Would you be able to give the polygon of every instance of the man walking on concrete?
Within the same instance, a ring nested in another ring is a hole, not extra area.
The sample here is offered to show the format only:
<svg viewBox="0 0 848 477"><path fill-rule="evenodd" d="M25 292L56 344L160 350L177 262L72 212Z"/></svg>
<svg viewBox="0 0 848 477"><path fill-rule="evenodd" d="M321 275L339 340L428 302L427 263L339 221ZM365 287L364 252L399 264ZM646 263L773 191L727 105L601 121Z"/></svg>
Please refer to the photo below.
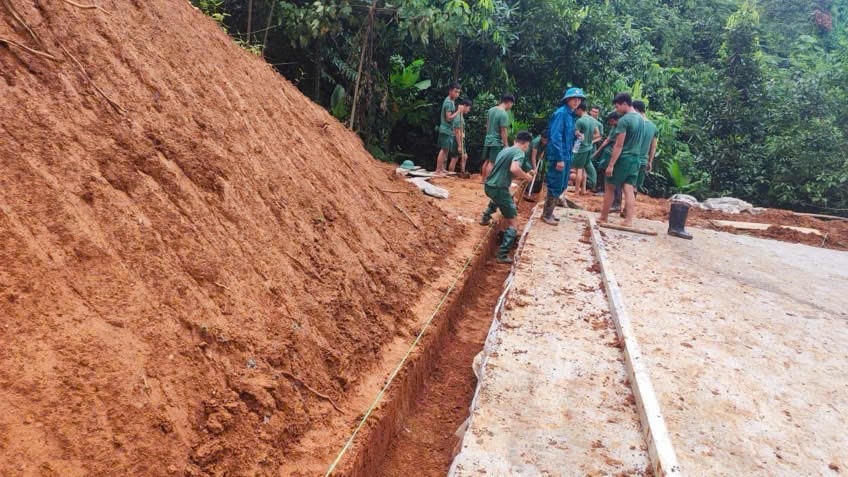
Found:
<svg viewBox="0 0 848 477"><path fill-rule="evenodd" d="M613 100L616 110L621 116L615 130L617 134L610 162L606 170L607 181L602 209L599 222L607 222L616 185L622 185L626 211L625 226L632 227L636 209L635 202L635 186L638 179L641 146L645 127L643 118L632 106L631 96L627 93L617 93Z"/></svg>
<svg viewBox="0 0 848 477"><path fill-rule="evenodd" d="M558 199L567 186L571 163L573 155L572 149L577 136L575 128L576 119L575 110L586 97L581 88L573 87L565 91L562 100L562 104L554 113L549 124L550 137L546 151L548 166L546 181L547 190L542 217L543 222L550 225L559 225L553 214Z"/></svg>

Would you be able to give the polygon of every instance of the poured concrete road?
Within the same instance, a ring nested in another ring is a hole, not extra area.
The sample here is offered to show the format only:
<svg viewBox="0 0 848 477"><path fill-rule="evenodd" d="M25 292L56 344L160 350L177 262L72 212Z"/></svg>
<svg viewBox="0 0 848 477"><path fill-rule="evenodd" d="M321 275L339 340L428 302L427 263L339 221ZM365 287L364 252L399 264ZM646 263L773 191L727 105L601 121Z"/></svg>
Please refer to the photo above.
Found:
<svg viewBox="0 0 848 477"><path fill-rule="evenodd" d="M848 253L693 228L695 238L692 242L665 236L665 223L637 220L637 226L657 230L661 235L652 237L604 229L610 261L620 285L683 471L689 476L794 476L845 475L848 471Z"/></svg>
<svg viewBox="0 0 848 477"><path fill-rule="evenodd" d="M600 276L595 267L590 245L580 241L585 225L583 216L563 217L560 227L552 227L536 221L528 236L496 337L488 343L484 353L487 359L471 421L450 471L453 476L528 476L643 475L648 465L648 458L615 330L611 322Z"/></svg>

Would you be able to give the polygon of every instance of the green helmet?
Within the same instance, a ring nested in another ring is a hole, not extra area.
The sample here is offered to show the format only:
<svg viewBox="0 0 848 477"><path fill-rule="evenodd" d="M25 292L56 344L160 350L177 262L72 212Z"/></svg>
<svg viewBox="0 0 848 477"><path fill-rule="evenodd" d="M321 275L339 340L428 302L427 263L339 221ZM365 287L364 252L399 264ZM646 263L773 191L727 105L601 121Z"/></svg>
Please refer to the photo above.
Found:
<svg viewBox="0 0 848 477"><path fill-rule="evenodd" d="M571 87L566 90L563 96L562 101L564 101L571 98L575 98L586 99L586 97L582 89L578 87Z"/></svg>

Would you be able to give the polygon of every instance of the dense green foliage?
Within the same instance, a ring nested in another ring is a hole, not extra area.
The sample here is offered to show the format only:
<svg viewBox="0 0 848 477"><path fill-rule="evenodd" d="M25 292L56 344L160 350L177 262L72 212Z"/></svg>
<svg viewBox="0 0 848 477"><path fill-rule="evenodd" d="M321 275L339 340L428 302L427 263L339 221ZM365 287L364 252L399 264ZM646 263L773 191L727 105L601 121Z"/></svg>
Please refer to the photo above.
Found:
<svg viewBox="0 0 848 477"><path fill-rule="evenodd" d="M618 0L405 0L368 2L361 0L195 0L196 5L215 16L236 39L260 52L307 95L353 125L374 155L383 160L415 159L419 164L430 166L435 156L435 126L446 86L456 79L475 104L467 123L472 163L481 147L486 111L504 91L518 96L514 112L516 125L540 132L566 86L581 85L606 113L614 92L627 90L649 102L649 115L661 130L657 164L647 183L650 194L663 195L683 191L700 196L729 194L764 205L803 209L848 209L848 132L842 99L848 95L848 0L645 0L637 2Z"/></svg>

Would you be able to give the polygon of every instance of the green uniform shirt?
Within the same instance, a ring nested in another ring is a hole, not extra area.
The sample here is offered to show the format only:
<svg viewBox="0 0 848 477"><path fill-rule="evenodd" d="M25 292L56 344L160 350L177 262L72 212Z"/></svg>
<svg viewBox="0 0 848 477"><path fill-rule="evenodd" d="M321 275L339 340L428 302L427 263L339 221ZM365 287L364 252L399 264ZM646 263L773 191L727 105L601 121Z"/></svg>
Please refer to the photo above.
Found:
<svg viewBox="0 0 848 477"><path fill-rule="evenodd" d="M599 133L603 138L604 134L604 126L602 122L595 119L599 132Z"/></svg>
<svg viewBox="0 0 848 477"><path fill-rule="evenodd" d="M630 112L619 119L618 124L614 132L617 134L624 133L625 137L623 146L620 158L633 158L638 160L641 156L641 148L645 126L644 125L645 121L638 112Z"/></svg>
<svg viewBox="0 0 848 477"><path fill-rule="evenodd" d="M644 123L645 127L641 147L640 165L647 165L648 161L648 156L650 152L650 145L654 138L658 137L658 130L655 124L645 118Z"/></svg>
<svg viewBox="0 0 848 477"><path fill-rule="evenodd" d="M454 101L450 97L446 97L443 102L441 110L440 119L439 133L444 134L453 135L453 130L451 126L451 123L447 121L446 117L446 113L456 111L456 107Z"/></svg>
<svg viewBox="0 0 848 477"><path fill-rule="evenodd" d="M455 137L455 129L459 129L464 132L465 126L464 116L462 113L458 113L454 118L451 124L452 129L454 132L454 139ZM465 147L464 140L463 142L463 150ZM454 146L458 148L458 143ZM457 152L462 152L461 150Z"/></svg>
<svg viewBox="0 0 848 477"><path fill-rule="evenodd" d="M525 159L527 163L532 165L532 151L536 149L536 158L537 162L543 159L543 155L546 149L546 145L541 145L541 136L537 136L537 137L533 139L530 146L527 151L525 155Z"/></svg>
<svg viewBox="0 0 848 477"><path fill-rule="evenodd" d="M504 149L498 154L494 165L487 179L485 184L491 187L509 188L512 181L512 174L510 170L512 162L518 161L522 166L525 159L525 152L516 146L512 146Z"/></svg>
<svg viewBox="0 0 848 477"><path fill-rule="evenodd" d="M509 127L509 118L507 112L498 106L496 106L489 109L487 114L488 122L488 127L484 142L484 146L499 146L503 144L500 131L501 127Z"/></svg>
<svg viewBox="0 0 848 477"><path fill-rule="evenodd" d="M592 117L587 114L585 114L577 120L575 127L577 131L583 134L583 140L577 153L584 153L593 149L592 140L596 126L597 128L596 121Z"/></svg>

